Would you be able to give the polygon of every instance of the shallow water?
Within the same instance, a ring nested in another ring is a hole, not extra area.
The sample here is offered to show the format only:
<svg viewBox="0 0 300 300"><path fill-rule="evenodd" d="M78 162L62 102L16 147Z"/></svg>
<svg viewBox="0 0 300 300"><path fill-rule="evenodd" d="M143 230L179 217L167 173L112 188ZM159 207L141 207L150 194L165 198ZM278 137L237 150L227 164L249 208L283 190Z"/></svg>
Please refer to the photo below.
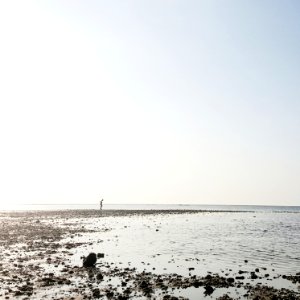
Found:
<svg viewBox="0 0 300 300"><path fill-rule="evenodd" d="M129 261L141 259L142 260L154 258L158 260L165 256L171 257L177 262L182 260L201 261L201 265L207 270L213 271L222 268L230 268L234 265L245 265L244 260L248 260L247 267L266 267L275 269L282 274L300 272L300 254L299 250L300 240L300 214L254 213L200 213L196 214L142 216L118 218L104 218L99 220L99 226L106 226L114 228L114 230L100 235L104 240L101 248L112 259L119 257L124 261Z"/></svg>
<svg viewBox="0 0 300 300"><path fill-rule="evenodd" d="M119 218L110 217L94 219L93 226L110 227L114 230L98 234L93 233L88 235L91 243L88 248L78 248L74 256L74 263L80 264L80 256L92 251L105 253L105 260L124 267L135 267L140 271L144 270L159 274L166 273L176 273L184 276L195 275L205 276L210 272L219 274L226 277L235 277L239 270L246 271L244 283L260 283L278 288L296 289L295 285L279 276L285 274L294 274L300 271L300 214L263 212L253 213L242 212L238 213L223 212L211 213L205 213L170 215L130 216ZM191 288L185 291L180 291L180 295L193 299L195 294L199 295L199 290ZM254 280L250 279L250 272L254 270L259 267L259 278ZM220 292L214 294L214 299ZM232 291L232 297L237 293Z"/></svg>
<svg viewBox="0 0 300 300"><path fill-rule="evenodd" d="M46 270L60 276L65 265L56 263L58 257L65 256L65 260L70 269L82 265L82 256L91 252L104 253L103 263L94 269L103 272L108 267L137 268L137 274L144 270L159 274L166 274L177 273L189 278L193 275L204 276L208 274L218 274L223 277L236 277L242 270L244 278L240 287L237 279L234 287L224 288L217 287L211 296L206 296L205 299L216 299L226 293L235 299L247 299L247 283L253 286L259 284L299 291L299 285L293 284L279 275L293 275L300 271L300 261L298 248L300 244L300 213L266 211L246 212L203 212L183 213L174 215L167 212L149 215L142 213L138 215L130 214L120 216L102 217L90 211L85 211L88 217L72 212L66 215L59 213L57 219L53 213L41 220L41 225L50 224L54 227L76 229L59 243L62 247L60 253L53 254L51 264L45 255L38 250L36 254L35 263ZM185 297L192 300L204 298L204 287L190 287L185 289L177 288L170 290L170 294ZM42 289L36 294L34 299L48 298L52 295L67 295L72 286L54 289ZM98 287L102 289L123 278L111 278L108 274ZM163 299L162 290L156 290L155 295L156 299ZM250 273L257 269L258 279L251 279ZM66 246L68 242L77 244L68 251ZM18 222L13 216L11 221ZM21 250L23 244L17 244ZM79 276L85 276L83 271ZM76 279L80 285L80 278ZM79 228L85 231L80 233ZM142 296L138 299L147 299Z"/></svg>

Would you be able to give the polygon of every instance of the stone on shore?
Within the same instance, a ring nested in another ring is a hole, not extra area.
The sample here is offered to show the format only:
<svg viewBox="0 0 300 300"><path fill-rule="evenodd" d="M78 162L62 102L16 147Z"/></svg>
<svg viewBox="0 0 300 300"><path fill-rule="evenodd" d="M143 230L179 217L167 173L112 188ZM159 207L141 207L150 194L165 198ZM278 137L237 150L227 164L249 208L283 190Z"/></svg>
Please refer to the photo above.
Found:
<svg viewBox="0 0 300 300"><path fill-rule="evenodd" d="M84 257L83 266L86 267L93 267L95 264L97 260L97 257L95 253L90 253L85 259Z"/></svg>

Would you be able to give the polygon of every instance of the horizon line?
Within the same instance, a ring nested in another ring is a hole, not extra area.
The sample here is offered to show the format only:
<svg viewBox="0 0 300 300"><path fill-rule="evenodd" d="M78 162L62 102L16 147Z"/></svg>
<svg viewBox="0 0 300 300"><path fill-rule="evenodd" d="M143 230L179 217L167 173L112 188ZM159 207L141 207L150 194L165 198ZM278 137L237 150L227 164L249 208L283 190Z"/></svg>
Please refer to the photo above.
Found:
<svg viewBox="0 0 300 300"><path fill-rule="evenodd" d="M262 206L269 207L274 206L281 207L279 206L286 207L299 207L300 205L285 205L273 204L275 205L265 204L202 204L196 203L198 204L183 203L177 204L179 203L170 203L168 204L160 203L113 203L107 203L104 205L169 205L188 206L192 206L196 205L201 206ZM37 203L32 203L14 204L17 205L27 205L54 206L62 206L69 205L73 206L78 205L78 206L93 205L99 205L99 202L95 203L58 203L45 203L41 204Z"/></svg>

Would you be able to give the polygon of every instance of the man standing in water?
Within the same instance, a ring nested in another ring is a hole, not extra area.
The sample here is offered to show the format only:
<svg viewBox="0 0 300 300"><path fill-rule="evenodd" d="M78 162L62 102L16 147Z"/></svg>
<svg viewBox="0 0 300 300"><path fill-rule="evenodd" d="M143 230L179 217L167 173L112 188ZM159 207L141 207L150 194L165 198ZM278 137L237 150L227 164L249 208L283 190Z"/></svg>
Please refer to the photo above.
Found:
<svg viewBox="0 0 300 300"><path fill-rule="evenodd" d="M100 202L100 214L102 215L103 202L103 198Z"/></svg>

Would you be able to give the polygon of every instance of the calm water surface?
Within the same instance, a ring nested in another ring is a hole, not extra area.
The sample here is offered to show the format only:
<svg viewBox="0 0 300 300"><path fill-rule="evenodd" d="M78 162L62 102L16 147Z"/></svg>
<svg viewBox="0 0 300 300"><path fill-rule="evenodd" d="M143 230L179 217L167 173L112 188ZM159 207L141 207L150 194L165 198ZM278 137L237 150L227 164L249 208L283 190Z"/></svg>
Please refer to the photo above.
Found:
<svg viewBox="0 0 300 300"><path fill-rule="evenodd" d="M103 234L104 242L101 246L114 262L118 257L122 262L143 261L147 260L164 262L172 260L172 264L158 264L158 269L165 268L177 269L176 263L182 264L185 271L188 264L198 268L198 273L204 273L208 270L217 271L243 266L248 268L255 267L266 267L270 270L275 268L277 273L282 274L300 272L300 214L284 213L225 213L208 213L173 215L147 216L118 218L104 218L99 221L103 225L110 226L116 230ZM249 260L246 265L243 260Z"/></svg>
<svg viewBox="0 0 300 300"><path fill-rule="evenodd" d="M98 218L95 222L99 228L110 227L114 230L103 233L89 234L91 244L87 248L77 249L74 258L74 263L80 264L80 256L91 251L105 253L105 260L124 267L135 267L140 271L144 270L159 274L166 273L177 273L185 276L194 275L206 276L210 271L228 277L236 277L239 270L250 272L259 267L259 273L263 279L251 280L247 274L244 283L260 283L278 288L285 288L297 290L297 286L281 277L273 279L279 275L287 274L294 274L300 271L300 214L283 212L261 211L259 212L221 212L172 215L158 215ZM190 299L199 299L199 295L204 295L199 289L190 288L186 290L178 290L178 296L184 296ZM232 290L230 296L242 299L245 292L242 287L240 291ZM205 299L214 299L229 291L217 289L212 296ZM264 274L269 274L270 281L264 278Z"/></svg>
<svg viewBox="0 0 300 300"><path fill-rule="evenodd" d="M130 216L120 218L110 217L98 219L99 227L106 226L113 228L112 232L100 233L105 241L101 246L112 260L118 259L124 263L142 261L146 259L163 262L172 260L173 264L158 264L156 269L167 268L174 268L175 262L184 262L184 268L189 264L198 264L200 273L204 270L217 271L221 269L239 267L244 264L244 260L248 260L247 267L257 267L262 266L275 269L279 274L300 272L300 206L236 206L182 205L104 205L105 209L200 209L224 211L225 212L170 215ZM27 205L18 207L18 210L28 210L76 208L97 208L97 205L72 206L60 205ZM177 272L183 269L176 266Z"/></svg>

